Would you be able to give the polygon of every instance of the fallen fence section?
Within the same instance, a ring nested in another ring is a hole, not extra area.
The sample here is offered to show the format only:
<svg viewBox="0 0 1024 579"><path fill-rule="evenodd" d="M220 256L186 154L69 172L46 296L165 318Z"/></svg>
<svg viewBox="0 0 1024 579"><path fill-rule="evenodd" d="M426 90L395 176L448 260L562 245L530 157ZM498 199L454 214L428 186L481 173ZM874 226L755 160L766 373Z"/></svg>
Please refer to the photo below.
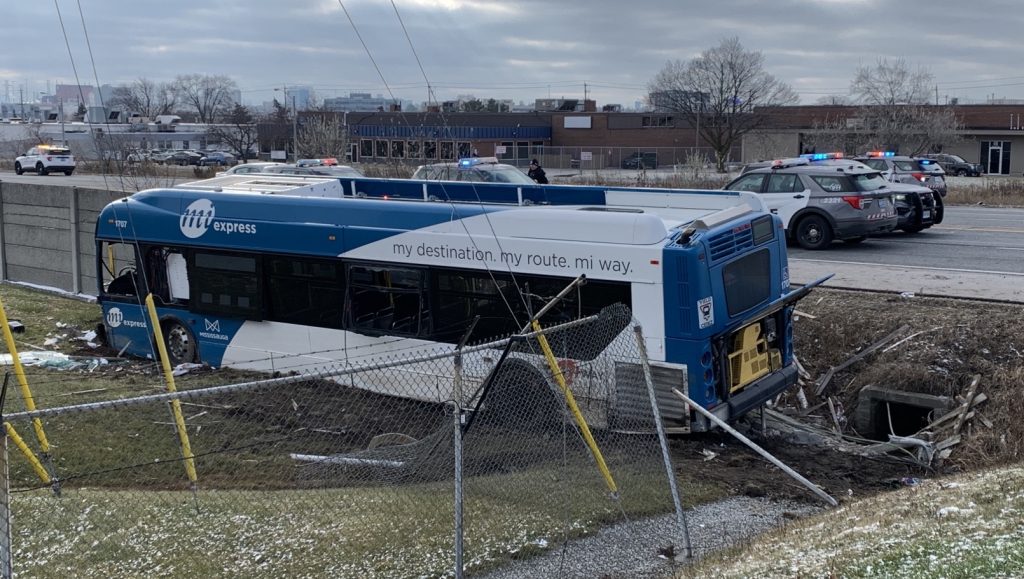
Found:
<svg viewBox="0 0 1024 579"><path fill-rule="evenodd" d="M45 414L53 459L61 478L61 497L43 484L20 454L4 452L6 501L1 501L0 567L20 576L128 577L173 576L222 577L328 576L333 577L460 576L516 564L516 560L556 549L572 560L577 539L626 520L648 517L664 525L659 544L642 543L598 556L598 563L608 576L630 576L633 563L620 558L623 551L654 559L667 546L683 551L678 517L669 516L678 506L669 484L641 356L627 310L625 321L598 316L542 330L555 364L543 355L536 335L463 348L457 374L454 345L401 351L391 356L302 375L271 378L254 375L244 382L216 382L217 372L206 372L202 386L180 379L178 392L130 397L127 388L115 399L27 412L8 399L6 419L23 428ZM77 376L54 372L49 380L67 380L66 391L82 390ZM177 427L183 422L191 447L184 457ZM569 413L566 391L570 391L581 416ZM182 461L192 462L198 475L192 484ZM169 412L169 401L179 401L180 419ZM593 437L587 442L578 421L585 420ZM594 449L599 449L607 474L597 467ZM614 477L617 493L609 493L608 475ZM465 568L455 568L456 550L463 558ZM457 534L456 503L463 523Z"/></svg>

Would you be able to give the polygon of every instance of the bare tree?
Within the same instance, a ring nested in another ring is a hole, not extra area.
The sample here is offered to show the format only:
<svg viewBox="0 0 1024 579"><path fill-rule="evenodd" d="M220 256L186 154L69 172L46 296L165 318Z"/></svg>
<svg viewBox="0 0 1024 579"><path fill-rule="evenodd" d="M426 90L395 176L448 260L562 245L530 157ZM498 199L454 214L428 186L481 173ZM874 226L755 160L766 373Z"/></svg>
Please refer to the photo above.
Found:
<svg viewBox="0 0 1024 579"><path fill-rule="evenodd" d="M274 97L272 105L273 107L272 119L277 122L287 122L290 118L290 113L288 108L275 98Z"/></svg>
<svg viewBox="0 0 1024 579"><path fill-rule="evenodd" d="M816 119L813 123L811 130L802 134L802 147L808 152L842 152L848 154L864 153L867 140L862 129L861 119L856 113L856 109L847 107L834 114L828 114L822 119Z"/></svg>
<svg viewBox="0 0 1024 579"><path fill-rule="evenodd" d="M933 76L924 68L913 69L902 59L891 60L881 59L873 66L859 68L851 84L851 93L861 107L858 113L860 129L865 138L863 143L867 149L881 148L895 150L912 155L927 152L959 139L959 131L962 127L951 107L929 104L933 83Z"/></svg>
<svg viewBox="0 0 1024 579"><path fill-rule="evenodd" d="M714 150L717 170L723 173L731 150L748 133L762 126L767 117L756 110L760 107L771 107L796 103L798 98L792 89L764 70L764 56L759 52L745 50L736 37L722 40L718 46L706 50L689 62L669 61L648 85L650 103L659 111L682 117Z"/></svg>
<svg viewBox="0 0 1024 579"><path fill-rule="evenodd" d="M112 91L112 96L106 104L111 107L120 107L132 112L138 112L141 116L149 118L172 113L177 105L177 96L174 85L170 83L158 83L144 77L140 77L127 86L117 87Z"/></svg>
<svg viewBox="0 0 1024 579"><path fill-rule="evenodd" d="M299 157L312 158L331 157L344 159L347 151L347 138L342 128L338 113L319 113L317 114L304 114L299 132Z"/></svg>
<svg viewBox="0 0 1024 579"><path fill-rule="evenodd" d="M244 161L252 157L254 147L258 142L258 133L256 123L257 119L247 107L236 103L231 111L225 118L224 123L211 125L207 131L210 140L227 145L238 158Z"/></svg>
<svg viewBox="0 0 1024 579"><path fill-rule="evenodd" d="M211 123L219 117L230 112L235 103L232 98L232 93L238 89L235 82L226 76L220 75L205 75L193 74L191 75L179 75L175 80L174 86L182 105L188 107L195 112L199 123Z"/></svg>
<svg viewBox="0 0 1024 579"><path fill-rule="evenodd" d="M818 98L815 103L820 106L848 106L852 104L852 99L847 95L825 95Z"/></svg>

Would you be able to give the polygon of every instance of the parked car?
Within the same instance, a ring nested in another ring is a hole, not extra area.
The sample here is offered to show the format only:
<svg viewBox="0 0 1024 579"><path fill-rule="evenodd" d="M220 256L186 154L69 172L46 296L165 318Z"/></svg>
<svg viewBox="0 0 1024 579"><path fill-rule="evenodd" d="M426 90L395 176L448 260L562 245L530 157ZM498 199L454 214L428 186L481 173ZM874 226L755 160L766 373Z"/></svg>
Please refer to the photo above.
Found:
<svg viewBox="0 0 1024 579"><path fill-rule="evenodd" d="M153 163L162 164L166 163L169 158L174 154L174 151L169 151L164 151L154 152L148 157Z"/></svg>
<svg viewBox="0 0 1024 579"><path fill-rule="evenodd" d="M658 165L657 152L636 152L631 155L623 159L621 166L624 169L655 169Z"/></svg>
<svg viewBox="0 0 1024 579"><path fill-rule="evenodd" d="M860 156L855 157L855 159L882 173L885 178L891 182L907 183L925 185L942 196L946 195L947 189L944 173L937 164L925 162L923 165L921 160L907 156L902 156L889 151L873 151Z"/></svg>
<svg viewBox="0 0 1024 579"><path fill-rule="evenodd" d="M250 163L237 164L221 173L224 175L237 174L243 174L258 173L263 171L269 167L284 165L283 163L275 162L254 162Z"/></svg>
<svg viewBox="0 0 1024 579"><path fill-rule="evenodd" d="M525 184L536 185L536 183L522 171L515 166L499 163L496 157L472 157L462 159L457 163L439 163L425 165L418 167L411 178L418 180L437 180Z"/></svg>
<svg viewBox="0 0 1024 579"><path fill-rule="evenodd" d="M761 193L771 211L779 216L786 230L787 238L805 249L813 250L826 249L835 238L850 243L860 243L870 235L892 231L898 225L898 217L890 185L877 171L858 162L842 161L827 164L813 162L827 160L802 157L775 160L770 166L753 169L733 180L723 189Z"/></svg>
<svg viewBox="0 0 1024 579"><path fill-rule="evenodd" d="M979 163L971 163L959 156L950 154L938 153L923 155L924 158L931 159L937 162L944 170L948 175L980 177L984 172L984 167Z"/></svg>
<svg viewBox="0 0 1024 579"><path fill-rule="evenodd" d="M139 150L130 152L126 155L125 159L128 163L132 164L146 162L151 160L151 152Z"/></svg>
<svg viewBox="0 0 1024 579"><path fill-rule="evenodd" d="M163 164L172 164L182 166L194 165L198 166L200 160L203 156L197 152L193 151L175 151L153 157L152 161Z"/></svg>
<svg viewBox="0 0 1024 579"><path fill-rule="evenodd" d="M907 233L917 233L942 222L944 217L944 206L941 195L927 187L920 185L890 182L888 187L893 193L898 216L897 228Z"/></svg>
<svg viewBox="0 0 1024 579"><path fill-rule="evenodd" d="M236 164L236 159L233 154L217 151L206 152L199 160L198 164L202 166L230 166Z"/></svg>
<svg viewBox="0 0 1024 579"><path fill-rule="evenodd" d="M39 145L28 150L25 155L16 157L14 167L16 174L20 175L27 171L34 171L39 175L46 175L52 171L62 172L70 177L76 166L76 161L69 148L61 146L45 145Z"/></svg>

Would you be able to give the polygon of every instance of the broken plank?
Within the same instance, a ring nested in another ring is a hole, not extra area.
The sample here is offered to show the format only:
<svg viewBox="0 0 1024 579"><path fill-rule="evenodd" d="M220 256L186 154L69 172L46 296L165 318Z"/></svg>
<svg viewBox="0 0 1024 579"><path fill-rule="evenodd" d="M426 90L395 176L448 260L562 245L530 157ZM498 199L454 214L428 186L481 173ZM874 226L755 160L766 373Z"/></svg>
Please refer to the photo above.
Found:
<svg viewBox="0 0 1024 579"><path fill-rule="evenodd" d="M953 429L953 434L959 434L960 431L966 419L967 414L974 402L975 398L975 394L980 383L981 376L977 374L972 377L972 379L966 399L965 407L960 417L958 417Z"/></svg>
<svg viewBox="0 0 1024 579"><path fill-rule="evenodd" d="M830 396L826 399L828 408L830 412L833 423L835 427L836 434L840 436L842 435L842 427L840 417L839 417L832 399Z"/></svg>
<svg viewBox="0 0 1024 579"><path fill-rule="evenodd" d="M964 410L969 406L965 403L962 403L949 412L934 420L924 429L928 430L932 430L939 426L952 420L964 412ZM979 393L974 398L970 407L971 408L975 407L983 402L987 401L987 395L983 393Z"/></svg>
<svg viewBox="0 0 1024 579"><path fill-rule="evenodd" d="M97 388L93 389L72 392L59 394L59 396L70 396L101 392L108 390L108 388Z"/></svg>
<svg viewBox="0 0 1024 579"><path fill-rule="evenodd" d="M940 451L951 447L959 444L961 440L961 436L958 434L940 442L935 445L935 449Z"/></svg>
<svg viewBox="0 0 1024 579"><path fill-rule="evenodd" d="M982 414L977 410L976 416L981 423L988 428L994 428L994 424Z"/></svg>
<svg viewBox="0 0 1024 579"><path fill-rule="evenodd" d="M817 319L817 317L813 315L794 309L792 313L795 316L805 317L812 320Z"/></svg>
<svg viewBox="0 0 1024 579"><path fill-rule="evenodd" d="M794 354L793 359L798 371L798 376L803 379L807 380L811 380L811 376L809 372L805 368L800 361L798 357Z"/></svg>
<svg viewBox="0 0 1024 579"><path fill-rule="evenodd" d="M935 331L942 328L942 326L938 326L927 330L919 331L908 336L885 348L882 352L884 353L894 349L900 345L924 333L929 332Z"/></svg>

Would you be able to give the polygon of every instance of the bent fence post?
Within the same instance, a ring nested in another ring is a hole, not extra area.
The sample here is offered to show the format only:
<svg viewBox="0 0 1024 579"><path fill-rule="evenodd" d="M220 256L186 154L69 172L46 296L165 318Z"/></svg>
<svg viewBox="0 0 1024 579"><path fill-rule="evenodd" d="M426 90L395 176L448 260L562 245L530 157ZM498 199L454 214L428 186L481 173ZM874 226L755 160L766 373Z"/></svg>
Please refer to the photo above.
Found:
<svg viewBox="0 0 1024 579"><path fill-rule="evenodd" d="M685 546L687 559L692 558L693 554L687 523L681 502L674 471L670 457L667 439L657 402L646 346L641 325L634 325L634 331L639 351L645 382L649 397L665 468L672 496L677 521Z"/></svg>
<svg viewBox="0 0 1024 579"><path fill-rule="evenodd" d="M174 399L169 402L172 416L178 435L186 472L193 494L197 489L197 475L195 467L195 459L192 452L185 422L182 414L180 400ZM176 393L176 387L165 344L162 330L160 326L159 319L152 294L148 294L145 300L145 304L150 318L156 343L159 353L162 368L166 383L168 393Z"/></svg>
<svg viewBox="0 0 1024 579"><path fill-rule="evenodd" d="M809 489L826 502L832 506L838 506L838 502L820 488L780 461L758 445L734 429L721 419L699 405L677 389L673 387L672 392L683 400L691 407L742 442Z"/></svg>

